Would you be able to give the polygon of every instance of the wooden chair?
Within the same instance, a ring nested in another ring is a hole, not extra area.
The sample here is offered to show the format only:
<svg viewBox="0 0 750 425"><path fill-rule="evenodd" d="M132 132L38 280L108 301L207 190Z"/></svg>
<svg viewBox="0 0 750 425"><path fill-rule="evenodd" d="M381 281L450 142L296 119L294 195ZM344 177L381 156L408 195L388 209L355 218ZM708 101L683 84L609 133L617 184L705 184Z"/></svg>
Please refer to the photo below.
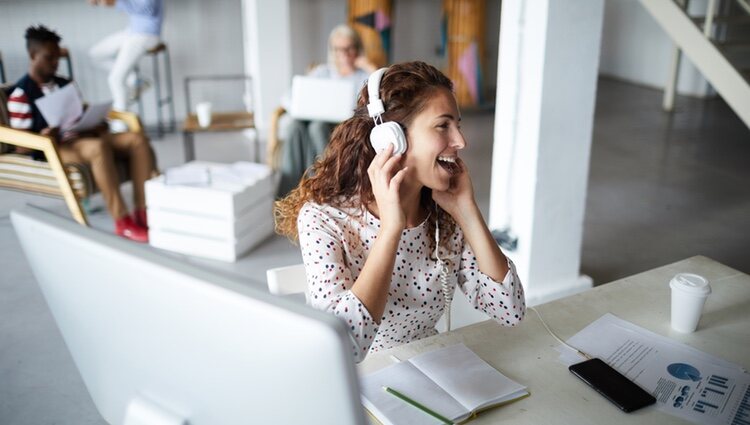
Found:
<svg viewBox="0 0 750 425"><path fill-rule="evenodd" d="M7 107L7 86L0 86L0 188L4 188L43 195L59 197L63 198L74 219L83 225L87 225L87 218L81 202L97 191L89 165L77 163L62 163L57 147L51 138L28 132L10 128ZM129 112L110 111L109 119L119 119L126 123L130 131L142 132L143 128L138 116ZM44 155L45 160L36 160L26 155L13 153L16 147L41 151ZM129 179L129 168L127 160L117 160L116 164L121 182ZM158 174L155 169L154 174Z"/></svg>
<svg viewBox="0 0 750 425"><path fill-rule="evenodd" d="M60 59L64 59L66 62L67 74L68 72L67 78L70 80L74 80L73 74L72 61L71 55L69 49L65 47L61 47L60 52Z"/></svg>
<svg viewBox="0 0 750 425"><path fill-rule="evenodd" d="M266 158L267 165L274 171L278 170L280 163L280 158L279 158L282 142L279 136L279 128L281 117L287 113L286 109L280 106L271 113L271 120L269 128L268 140Z"/></svg>

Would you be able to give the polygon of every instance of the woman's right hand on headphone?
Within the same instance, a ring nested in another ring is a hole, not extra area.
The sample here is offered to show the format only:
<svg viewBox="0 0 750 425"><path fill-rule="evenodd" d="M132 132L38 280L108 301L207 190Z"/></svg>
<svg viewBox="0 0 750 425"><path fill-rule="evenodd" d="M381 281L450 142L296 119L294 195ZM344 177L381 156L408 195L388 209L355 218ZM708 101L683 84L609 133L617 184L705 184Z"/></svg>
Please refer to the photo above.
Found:
<svg viewBox="0 0 750 425"><path fill-rule="evenodd" d="M406 227L406 218L400 196L400 186L406 175L408 167L398 169L402 159L402 155L392 155L394 144L389 144L387 148L376 155L368 168L368 174L377 206L381 226L381 230L390 230L400 232Z"/></svg>

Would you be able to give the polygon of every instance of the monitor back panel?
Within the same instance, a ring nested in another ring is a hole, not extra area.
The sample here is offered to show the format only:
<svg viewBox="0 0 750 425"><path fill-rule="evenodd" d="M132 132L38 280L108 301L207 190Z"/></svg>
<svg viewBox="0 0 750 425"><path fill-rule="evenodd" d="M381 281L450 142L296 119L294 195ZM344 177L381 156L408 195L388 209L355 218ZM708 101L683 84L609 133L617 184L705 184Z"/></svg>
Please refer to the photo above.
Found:
<svg viewBox="0 0 750 425"><path fill-rule="evenodd" d="M28 208L12 214L12 221L39 285L92 398L103 417L111 424L123 424L129 405L142 401L189 421L189 425L265 423L357 424L363 421L356 375L345 329L335 318L253 288L243 282L220 276L177 261L146 247L85 227L43 211Z"/></svg>

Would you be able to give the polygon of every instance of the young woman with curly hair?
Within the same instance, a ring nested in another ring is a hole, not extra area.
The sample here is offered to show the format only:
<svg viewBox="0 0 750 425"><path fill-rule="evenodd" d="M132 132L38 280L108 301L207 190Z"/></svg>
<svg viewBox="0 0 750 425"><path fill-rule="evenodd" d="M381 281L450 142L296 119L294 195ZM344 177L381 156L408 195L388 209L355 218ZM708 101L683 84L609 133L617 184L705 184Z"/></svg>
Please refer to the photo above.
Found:
<svg viewBox="0 0 750 425"><path fill-rule="evenodd" d="M404 154L393 155L393 144L377 154L369 140L376 121L369 116L367 105L371 100L366 86L361 90L354 116L337 127L324 154L308 171L297 187L285 198L277 202L275 211L277 231L293 240L299 240L307 275L309 298L313 307L336 314L349 326L355 359L360 362L367 354L436 334L435 324L448 308L457 285L471 303L501 324L511 326L519 322L525 314L524 293L513 263L505 257L492 237L476 203L468 170L458 154L467 145L460 128L460 116L450 80L435 68L420 61L390 66L375 89L383 103L385 112L376 119L398 123L405 135L407 148Z"/></svg>

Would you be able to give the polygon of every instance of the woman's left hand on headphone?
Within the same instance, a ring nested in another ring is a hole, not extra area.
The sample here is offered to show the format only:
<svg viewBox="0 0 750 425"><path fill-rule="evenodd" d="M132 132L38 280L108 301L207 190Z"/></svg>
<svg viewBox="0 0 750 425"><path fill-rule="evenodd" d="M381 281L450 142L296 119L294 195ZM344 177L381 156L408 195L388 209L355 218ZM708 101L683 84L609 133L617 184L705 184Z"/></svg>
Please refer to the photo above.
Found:
<svg viewBox="0 0 750 425"><path fill-rule="evenodd" d="M458 157L456 161L460 168L459 172L455 174L451 180L451 184L449 189L445 191L432 191L432 198L440 207L451 215L457 222L461 221L460 215L464 212L471 211L475 205L475 201L472 182L465 162Z"/></svg>

